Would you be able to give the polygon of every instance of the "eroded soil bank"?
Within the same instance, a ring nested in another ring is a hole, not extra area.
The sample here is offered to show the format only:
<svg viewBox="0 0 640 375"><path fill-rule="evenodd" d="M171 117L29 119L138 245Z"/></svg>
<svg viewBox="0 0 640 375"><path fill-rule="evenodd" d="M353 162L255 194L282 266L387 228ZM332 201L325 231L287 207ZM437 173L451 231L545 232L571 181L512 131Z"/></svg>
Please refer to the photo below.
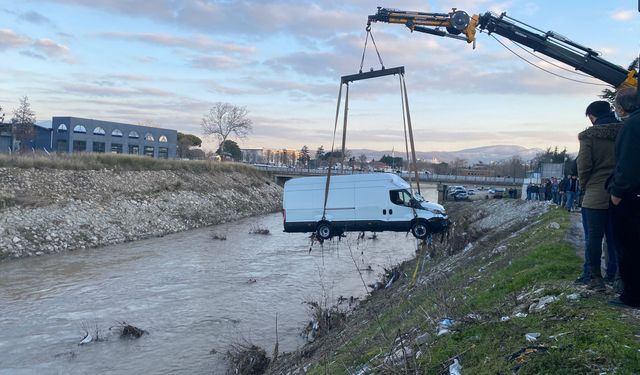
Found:
<svg viewBox="0 0 640 375"><path fill-rule="evenodd" d="M0 260L47 254L108 245L178 232L207 225L223 223L244 217L277 211L281 206L281 188L251 168L240 166L219 171L203 172L169 170L153 171L83 170L0 168Z"/></svg>

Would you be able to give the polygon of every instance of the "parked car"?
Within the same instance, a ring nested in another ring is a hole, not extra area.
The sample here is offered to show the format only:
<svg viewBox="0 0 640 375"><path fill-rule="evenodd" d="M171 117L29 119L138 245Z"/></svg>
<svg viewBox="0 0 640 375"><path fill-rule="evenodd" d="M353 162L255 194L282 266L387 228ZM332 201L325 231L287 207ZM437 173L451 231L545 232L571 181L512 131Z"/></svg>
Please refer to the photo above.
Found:
<svg viewBox="0 0 640 375"><path fill-rule="evenodd" d="M332 177L330 181L326 210L324 210L326 177L308 177L292 179L285 183L283 199L284 232L315 232L318 237L323 240L351 231L381 231L411 232L416 238L425 239L430 234L444 231L450 225L444 207L436 203L426 201L418 194L410 195L410 185L398 175L391 173L341 175Z"/></svg>
<svg viewBox="0 0 640 375"><path fill-rule="evenodd" d="M467 200L469 197L467 192L465 191L458 191L453 194L453 199L456 201L463 200Z"/></svg>
<svg viewBox="0 0 640 375"><path fill-rule="evenodd" d="M496 199L502 198L504 197L505 189L503 188L495 188L494 191L494 198L498 198Z"/></svg>
<svg viewBox="0 0 640 375"><path fill-rule="evenodd" d="M448 194L447 192L448 199L459 200L464 200L468 199L468 193L466 189L462 186L453 186L448 189Z"/></svg>

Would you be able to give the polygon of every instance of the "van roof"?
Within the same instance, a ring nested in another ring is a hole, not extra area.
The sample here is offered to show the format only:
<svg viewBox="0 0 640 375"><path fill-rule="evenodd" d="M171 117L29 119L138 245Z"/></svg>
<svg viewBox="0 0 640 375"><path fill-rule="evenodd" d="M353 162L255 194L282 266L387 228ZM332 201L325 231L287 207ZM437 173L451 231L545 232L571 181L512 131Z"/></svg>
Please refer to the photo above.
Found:
<svg viewBox="0 0 640 375"><path fill-rule="evenodd" d="M346 183L369 182L386 182L402 188L408 188L409 184L399 176L393 173L366 173L362 174L336 175L331 177L331 183ZM313 177L308 177L296 178L289 180L285 183L285 188L290 187L304 185L313 185L322 184L323 187L326 182L326 176L315 176Z"/></svg>

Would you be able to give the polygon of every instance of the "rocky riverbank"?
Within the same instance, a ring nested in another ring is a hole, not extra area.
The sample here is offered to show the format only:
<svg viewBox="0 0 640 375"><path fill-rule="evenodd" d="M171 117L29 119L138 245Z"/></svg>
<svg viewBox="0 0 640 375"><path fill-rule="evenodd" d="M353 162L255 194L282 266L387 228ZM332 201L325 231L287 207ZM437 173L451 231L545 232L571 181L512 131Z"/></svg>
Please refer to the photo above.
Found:
<svg viewBox="0 0 640 375"><path fill-rule="evenodd" d="M281 207L281 188L251 168L239 166L218 171L200 172L183 170L123 171L107 169L91 170L0 168L0 260L55 253L102 246L167 234L238 219L244 217L276 211Z"/></svg>

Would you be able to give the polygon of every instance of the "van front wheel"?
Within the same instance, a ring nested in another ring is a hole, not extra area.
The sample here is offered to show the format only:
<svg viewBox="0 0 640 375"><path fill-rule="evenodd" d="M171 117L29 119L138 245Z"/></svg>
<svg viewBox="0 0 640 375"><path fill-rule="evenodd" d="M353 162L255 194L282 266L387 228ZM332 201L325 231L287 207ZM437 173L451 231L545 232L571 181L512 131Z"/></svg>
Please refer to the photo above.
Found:
<svg viewBox="0 0 640 375"><path fill-rule="evenodd" d="M414 236L415 237L422 240L426 239L429 233L428 227L425 221L419 220L414 223L411 228L411 231Z"/></svg>
<svg viewBox="0 0 640 375"><path fill-rule="evenodd" d="M330 236L332 235L331 231L331 227L329 223L327 222L322 222L318 224L316 231L316 233L319 239L323 240L327 240L332 237Z"/></svg>

